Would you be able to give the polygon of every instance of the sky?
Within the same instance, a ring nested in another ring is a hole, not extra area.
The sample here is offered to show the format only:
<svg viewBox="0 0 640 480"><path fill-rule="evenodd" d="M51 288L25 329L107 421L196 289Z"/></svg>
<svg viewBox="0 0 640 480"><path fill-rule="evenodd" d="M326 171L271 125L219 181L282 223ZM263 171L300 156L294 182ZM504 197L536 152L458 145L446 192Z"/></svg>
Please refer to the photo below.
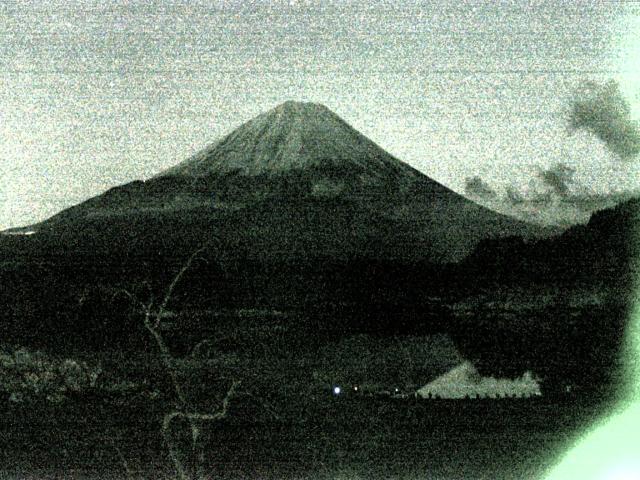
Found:
<svg viewBox="0 0 640 480"><path fill-rule="evenodd" d="M545 194L565 199L577 194L591 198L640 189L640 138L634 122L640 119L640 3L619 1L479 2L375 2L319 1L257 2L181 0L3 0L0 9L0 229L33 223L116 185L151 176L183 160L247 120L289 99L322 103L395 156L458 192L465 192L472 177L506 203L528 205ZM602 127L603 118L614 127Z"/></svg>

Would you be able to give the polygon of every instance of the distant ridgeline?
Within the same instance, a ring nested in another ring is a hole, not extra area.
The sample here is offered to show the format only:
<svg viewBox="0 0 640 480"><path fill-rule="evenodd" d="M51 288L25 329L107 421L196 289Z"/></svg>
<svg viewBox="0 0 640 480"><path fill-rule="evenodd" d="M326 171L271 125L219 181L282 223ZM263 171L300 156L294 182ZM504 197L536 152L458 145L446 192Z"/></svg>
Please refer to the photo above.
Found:
<svg viewBox="0 0 640 480"><path fill-rule="evenodd" d="M527 242L518 237L482 240L473 253L464 260L464 267L485 279L502 280L511 283L518 280L527 282L569 281L596 282L623 287L626 293L637 277L640 253L639 231L640 223L640 199L631 199L614 207L594 213L587 225L577 225L570 228L560 235L531 242Z"/></svg>

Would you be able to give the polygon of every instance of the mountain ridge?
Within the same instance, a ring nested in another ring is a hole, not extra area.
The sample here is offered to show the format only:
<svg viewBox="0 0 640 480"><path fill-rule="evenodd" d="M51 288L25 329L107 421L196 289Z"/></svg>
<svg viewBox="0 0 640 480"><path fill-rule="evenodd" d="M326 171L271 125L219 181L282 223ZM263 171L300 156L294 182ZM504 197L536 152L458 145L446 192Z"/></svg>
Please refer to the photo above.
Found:
<svg viewBox="0 0 640 480"><path fill-rule="evenodd" d="M517 235L529 238L550 234L544 228L516 220L476 204L397 159L358 132L325 106L310 103L286 102L245 123L198 154L146 181L136 181L117 187L61 212L29 229L38 232L31 237L49 236L49 249L59 245L74 245L89 252L103 252L106 256L136 248L139 256L148 252L187 252L217 235L229 245L240 245L250 258L298 261L311 257L340 258L368 257L440 263L457 262L470 253L478 242L486 238Z"/></svg>

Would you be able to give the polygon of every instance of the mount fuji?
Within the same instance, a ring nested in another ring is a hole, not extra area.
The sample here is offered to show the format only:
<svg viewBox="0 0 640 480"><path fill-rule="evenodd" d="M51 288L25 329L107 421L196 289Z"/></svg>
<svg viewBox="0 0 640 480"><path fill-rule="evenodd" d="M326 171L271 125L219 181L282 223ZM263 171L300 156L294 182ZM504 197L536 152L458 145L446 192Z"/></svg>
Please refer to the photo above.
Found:
<svg viewBox="0 0 640 480"><path fill-rule="evenodd" d="M26 227L34 241L48 243L48 250L73 249L80 255L178 254L187 252L215 237L218 244L242 257L266 261L300 262L310 258L369 258L437 263L448 263L460 261L483 239L510 236L534 237L548 233L541 227L516 220L476 204L395 158L347 124L344 120L322 105L288 101L245 123L223 138L190 158L146 181L136 181L117 187L62 212L39 224Z"/></svg>

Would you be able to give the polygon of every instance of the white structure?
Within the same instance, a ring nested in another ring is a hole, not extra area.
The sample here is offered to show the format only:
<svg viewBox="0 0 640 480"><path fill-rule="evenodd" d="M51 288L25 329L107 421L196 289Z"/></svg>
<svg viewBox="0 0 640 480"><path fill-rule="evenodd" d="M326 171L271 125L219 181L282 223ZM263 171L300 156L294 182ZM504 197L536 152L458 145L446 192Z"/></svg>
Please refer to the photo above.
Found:
<svg viewBox="0 0 640 480"><path fill-rule="evenodd" d="M466 361L418 390L417 395L423 398L438 398L449 399L480 398L522 397L541 396L540 385L530 372L525 372L522 377L514 379L483 377L479 374L471 362Z"/></svg>

